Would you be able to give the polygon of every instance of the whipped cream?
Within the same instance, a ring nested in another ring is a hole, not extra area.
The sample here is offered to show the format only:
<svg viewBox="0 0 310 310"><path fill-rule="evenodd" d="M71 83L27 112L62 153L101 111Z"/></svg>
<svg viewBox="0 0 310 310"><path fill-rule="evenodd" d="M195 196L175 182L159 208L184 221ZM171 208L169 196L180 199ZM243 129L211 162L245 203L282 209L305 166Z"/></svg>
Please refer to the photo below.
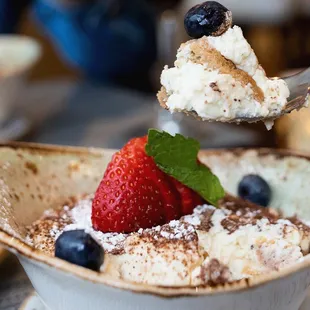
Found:
<svg viewBox="0 0 310 310"><path fill-rule="evenodd" d="M223 226L223 222L232 213L226 210L218 209L215 210L211 219L212 226L208 232L198 230L198 236L200 244L209 255L211 257L217 259L229 268L232 279L236 280L250 277L272 271L277 271L298 261L303 257L302 251L300 245L302 239L302 235L296 226L289 221L279 220L272 224L269 219L265 218L259 220L254 224L248 224L244 226L240 226L236 230L232 231Z"/></svg>
<svg viewBox="0 0 310 310"><path fill-rule="evenodd" d="M174 68L165 67L161 76L161 82L167 95L164 104L171 112L180 111L194 112L201 118L205 120L229 121L236 118L245 117L272 117L276 115L286 106L289 90L284 80L278 79L268 79L255 54L251 47L244 37L240 27L234 26L218 37L204 37L200 39L190 41L182 45L178 51ZM219 57L218 52L227 60L231 61L234 68L238 68L248 75L246 79L242 77L237 79L235 75L231 73L229 68L222 70L222 60L218 58L218 66L209 66L208 62L199 61L199 57L193 60L193 48L198 42L202 48L214 54L214 58ZM258 88L262 93L264 98L261 102L257 99L256 92ZM252 79L252 83L248 83L248 79ZM252 86L256 84L256 89Z"/></svg>
<svg viewBox="0 0 310 310"><path fill-rule="evenodd" d="M133 282L155 285L176 286L192 286L221 284L270 272L280 270L298 262L309 253L310 237L310 229L307 224L296 219L296 223L286 219L281 219L275 211L263 208L255 207L234 198L229 198L221 203L221 208L217 209L213 206L205 205L196 207L191 215L184 216L179 220L174 220L167 224L149 229L141 229L137 232L129 234L111 233L104 233L93 229L91 221L91 212L92 198L88 198L78 201L72 208L65 206L59 211L46 212L42 219L33 224L29 231L28 238L34 246L53 255L55 242L63 231L82 229L89 233L103 248L105 252L105 259L101 271L114 277Z"/></svg>

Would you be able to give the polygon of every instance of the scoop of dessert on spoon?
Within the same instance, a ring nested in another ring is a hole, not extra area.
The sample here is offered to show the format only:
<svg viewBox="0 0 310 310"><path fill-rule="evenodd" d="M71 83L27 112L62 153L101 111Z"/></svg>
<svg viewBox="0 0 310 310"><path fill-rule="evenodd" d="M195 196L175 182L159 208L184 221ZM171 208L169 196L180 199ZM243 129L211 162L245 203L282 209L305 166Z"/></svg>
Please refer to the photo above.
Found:
<svg viewBox="0 0 310 310"><path fill-rule="evenodd" d="M165 67L161 76L162 87L158 94L160 105L171 112L182 112L205 121L215 121L235 123L264 121L268 129L272 126L273 120L289 112L307 105L310 98L310 68L299 74L284 79L267 77L253 50L243 35L241 28L237 26L232 26L232 13L222 5L214 1L207 1L190 9L185 17L184 23L187 33L193 39L181 45L177 53L175 64L172 68Z"/></svg>
<svg viewBox="0 0 310 310"><path fill-rule="evenodd" d="M290 95L287 100L287 104L285 105L280 113L270 114L269 119L273 119L273 120L291 112L294 110L298 110L303 107L307 107L310 102L310 67L296 74L291 76L285 77L283 79L286 83L290 91ZM239 119L239 121L244 121L248 122L255 121L260 121L268 120L268 117L263 118L265 117L250 118L244 117Z"/></svg>

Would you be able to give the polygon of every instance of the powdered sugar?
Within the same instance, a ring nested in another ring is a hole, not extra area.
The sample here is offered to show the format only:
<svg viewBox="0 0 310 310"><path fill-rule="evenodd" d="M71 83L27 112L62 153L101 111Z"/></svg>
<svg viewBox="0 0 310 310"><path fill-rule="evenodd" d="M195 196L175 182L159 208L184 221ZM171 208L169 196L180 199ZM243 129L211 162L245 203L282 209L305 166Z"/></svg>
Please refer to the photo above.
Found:
<svg viewBox="0 0 310 310"><path fill-rule="evenodd" d="M159 240L159 238L163 238L169 240L192 240L193 238L193 234L195 234L195 227L183 221L175 220L174 220L166 224L161 226L157 226L149 229L140 229L138 232L139 235L144 235L151 236L154 240Z"/></svg>
<svg viewBox="0 0 310 310"><path fill-rule="evenodd" d="M84 230L92 236L103 248L106 252L111 253L122 251L126 239L129 235L128 234L114 233L104 233L93 229L91 219L92 201L92 197L88 197L88 198L78 201L74 207L70 210L69 206L64 206L60 218L66 219L71 218L72 223L67 225L61 230L55 221L55 223L50 231L50 236L56 241L63 231L80 230ZM215 208L210 206L204 205L205 206L200 206L195 209L193 214L185 217L183 221L178 221L174 220L167 224L162 226L157 226L150 229L140 229L138 232L139 235L146 234L153 237L156 241L159 238L164 238L170 240L189 240L193 238L193 234L195 234L195 226L200 225L200 215L209 208ZM46 211L44 215L47 216L54 216L55 212L53 211Z"/></svg>
<svg viewBox="0 0 310 310"><path fill-rule="evenodd" d="M293 226L295 227L295 225L290 221L286 219L280 219L276 221L278 222L277 223L282 225Z"/></svg>
<svg viewBox="0 0 310 310"><path fill-rule="evenodd" d="M57 239L61 233L61 231L60 231L58 223L54 223L51 229L50 230L50 235L57 240Z"/></svg>
<svg viewBox="0 0 310 310"><path fill-rule="evenodd" d="M168 225L170 229L168 230L162 229L160 233L161 236L168 239L183 239L188 240L192 238L191 234L195 232L195 228L191 225L174 220L175 221L171 221Z"/></svg>
<svg viewBox="0 0 310 310"><path fill-rule="evenodd" d="M64 220L70 219L72 223L67 225L61 230L57 224L57 220L50 231L50 236L56 241L63 231L80 230L84 230L92 236L103 248L106 252L111 253L123 250L125 240L129 236L128 234L114 233L104 233L93 229L91 219L92 201L92 197L88 197L77 202L75 206L71 209L67 206L64 206L61 213L60 218ZM201 216L206 210L210 209L214 210L214 206L204 205L195 208L193 214L186 216L180 220L174 220L167 224L161 226L157 226L150 229L140 229L136 234L143 235L148 235L157 240L160 238L164 238L170 240L192 240L196 235L195 229L200 223ZM55 211L49 210L45 212L44 216L55 216Z"/></svg>
<svg viewBox="0 0 310 310"><path fill-rule="evenodd" d="M206 212L211 211L212 215L209 220L211 224L211 235L215 233L222 234L225 241L230 235L230 238L241 235L261 234L265 236L269 236L272 239L277 239L288 238L297 246L300 242L298 232L293 224L289 220L283 219L279 219L275 222L272 225L266 217L254 223L249 223L241 221L248 217L254 216L260 211L252 210L244 214L240 213L240 219L238 209L235 214L239 217L236 234L230 234L226 227L223 227L223 221L233 214L232 210L224 209L218 209L209 205L198 206L194 209L193 214L185 216L179 220L174 220L164 225L155 227L148 229L139 229L139 231L131 234L113 233L105 233L95 230L92 226L91 214L92 210L92 197L88 197L77 202L72 208L68 206L64 206L61 211L55 211L51 210L44 213L45 217L56 218L49 231L51 238L56 241L63 231L80 230L84 230L92 236L103 248L106 253L116 254L125 251L125 243L127 238L133 235L144 236L148 237L150 242L161 240L167 240L174 241L179 240L188 241L195 240L201 224L205 217ZM282 252L281 242L278 242L278 251ZM279 257L281 253L277 253L276 257Z"/></svg>
<svg viewBox="0 0 310 310"><path fill-rule="evenodd" d="M212 210L212 211L216 209L215 207L208 205L204 205L200 206L197 206L194 210L193 214L183 217L183 221L196 227L200 225L201 223L201 215L208 210Z"/></svg>
<svg viewBox="0 0 310 310"><path fill-rule="evenodd" d="M196 228L201 224L201 220L202 214L208 210L215 210L215 207L208 205L201 205L203 206L198 206L194 209L193 214L185 216L179 220L173 220L167 224L161 226L157 226L150 229L141 229L137 232L142 235L143 234L151 235L156 241L160 238L164 238L170 240L193 240L196 236Z"/></svg>
<svg viewBox="0 0 310 310"><path fill-rule="evenodd" d="M32 225L27 240L31 245L52 255L54 251L55 242L63 231L84 230L92 236L103 248L105 252L111 254L109 262L113 267L103 270L121 271L122 277L126 275L127 280L138 282L145 281L145 276L149 279L148 283L167 284L167 278L180 284L177 279L183 274L190 275L191 269L184 271L189 262L199 267L199 281L207 282L209 278L200 275L219 275L223 269L230 272L231 280L237 280L272 271L281 269L298 262L310 252L310 232L298 222L283 219L277 214L273 215L269 209L257 208L230 198L227 202L221 204L219 209L208 205L197 206L192 214L159 226L147 229L141 229L130 234L114 233L105 233L95 230L92 226L92 197L87 197L70 206L65 206L60 209L46 211L41 219ZM212 260L216 260L220 263L213 266L213 270L206 268ZM159 274L162 279L155 278Z"/></svg>
<svg viewBox="0 0 310 310"><path fill-rule="evenodd" d="M63 231L80 230L84 230L92 236L103 248L107 252L113 252L121 250L127 235L123 234L113 233L103 233L99 231L94 230L92 226L91 215L92 205L92 201L91 197L84 199L79 201L71 210L68 206L64 206L63 209L64 213L60 217L66 220L69 216L71 218L72 224L66 225L62 231L58 229L57 223L55 223L50 231L50 234L56 241ZM52 213L48 212L44 215L49 215Z"/></svg>

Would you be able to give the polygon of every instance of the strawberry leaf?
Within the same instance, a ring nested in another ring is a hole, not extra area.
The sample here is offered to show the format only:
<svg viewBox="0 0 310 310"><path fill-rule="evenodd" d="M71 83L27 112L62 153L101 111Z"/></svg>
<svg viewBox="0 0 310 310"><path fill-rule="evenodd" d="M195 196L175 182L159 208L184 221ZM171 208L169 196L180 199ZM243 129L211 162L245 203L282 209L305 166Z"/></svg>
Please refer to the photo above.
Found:
<svg viewBox="0 0 310 310"><path fill-rule="evenodd" d="M153 157L156 164L162 171L173 177L202 196L205 200L216 206L219 200L224 197L225 192L218 178L212 173L208 167L200 163L197 159L200 146L199 142L194 139L185 137L179 134L172 136L166 132L154 129L150 129L148 133L148 142L145 148L147 155Z"/></svg>

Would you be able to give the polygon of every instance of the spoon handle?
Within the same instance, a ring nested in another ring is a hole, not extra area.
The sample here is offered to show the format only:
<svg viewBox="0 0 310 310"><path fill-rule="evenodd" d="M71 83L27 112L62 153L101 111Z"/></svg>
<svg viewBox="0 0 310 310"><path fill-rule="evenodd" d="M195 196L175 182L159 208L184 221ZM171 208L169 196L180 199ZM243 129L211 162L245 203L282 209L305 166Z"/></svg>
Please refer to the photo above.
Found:
<svg viewBox="0 0 310 310"><path fill-rule="evenodd" d="M289 101L296 101L296 99L301 100L300 98L303 97L303 102L304 102L308 91L309 94L310 88L309 89L310 83L310 67L294 75L284 78L284 79L288 86L290 91L290 96L288 100Z"/></svg>
<svg viewBox="0 0 310 310"><path fill-rule="evenodd" d="M294 75L287 77L284 78L290 89L296 86L304 84L310 84L310 67Z"/></svg>

